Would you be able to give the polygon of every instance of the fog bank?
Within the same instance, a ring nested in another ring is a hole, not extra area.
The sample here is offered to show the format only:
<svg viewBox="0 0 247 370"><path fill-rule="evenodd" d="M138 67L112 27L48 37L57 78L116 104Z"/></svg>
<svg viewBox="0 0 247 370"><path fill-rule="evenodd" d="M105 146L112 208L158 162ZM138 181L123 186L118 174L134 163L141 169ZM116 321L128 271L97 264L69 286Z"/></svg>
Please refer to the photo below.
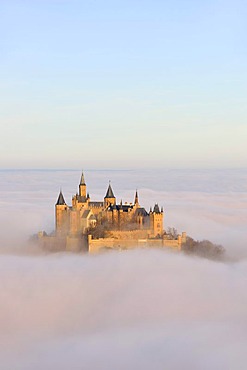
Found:
<svg viewBox="0 0 247 370"><path fill-rule="evenodd" d="M227 368L244 369L246 362L247 321L246 317L247 297L246 289L247 277L247 261L234 264L223 264L161 251L140 250L119 253L115 252L96 256L76 256L61 254L40 257L0 256L0 263L0 310L1 368L6 370L29 369L126 369L178 369L182 368L211 369Z"/></svg>

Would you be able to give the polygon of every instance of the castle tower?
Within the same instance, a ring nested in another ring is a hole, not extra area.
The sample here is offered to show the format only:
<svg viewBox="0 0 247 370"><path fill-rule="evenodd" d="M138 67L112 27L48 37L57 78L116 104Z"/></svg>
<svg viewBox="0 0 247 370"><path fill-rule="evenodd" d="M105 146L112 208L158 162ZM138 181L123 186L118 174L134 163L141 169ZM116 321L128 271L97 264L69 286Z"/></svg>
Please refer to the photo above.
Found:
<svg viewBox="0 0 247 370"><path fill-rule="evenodd" d="M79 196L85 198L86 200L87 193L86 189L86 185L83 172L82 173L79 186Z"/></svg>
<svg viewBox="0 0 247 370"><path fill-rule="evenodd" d="M155 205L152 212L150 209L150 226L151 232L154 237L162 236L163 232L163 207L160 212L160 210L158 204L155 204Z"/></svg>
<svg viewBox="0 0 247 370"><path fill-rule="evenodd" d="M106 194L104 198L104 203L105 207L112 205L116 205L116 198L115 198L110 182L106 193Z"/></svg>
<svg viewBox="0 0 247 370"><path fill-rule="evenodd" d="M61 235L66 233L68 229L68 207L65 201L61 189L55 207L56 227L56 233Z"/></svg>

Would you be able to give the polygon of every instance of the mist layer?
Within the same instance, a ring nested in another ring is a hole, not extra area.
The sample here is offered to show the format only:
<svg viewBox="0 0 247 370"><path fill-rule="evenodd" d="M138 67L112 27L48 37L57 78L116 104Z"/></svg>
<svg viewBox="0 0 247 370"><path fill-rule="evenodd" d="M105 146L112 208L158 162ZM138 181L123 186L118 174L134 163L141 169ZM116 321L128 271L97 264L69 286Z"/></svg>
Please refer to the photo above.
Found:
<svg viewBox="0 0 247 370"><path fill-rule="evenodd" d="M247 298L246 287L247 265L246 261L235 264L223 264L161 251L140 250L131 252L109 253L94 257L73 256L61 254L41 257L30 257L0 256L0 277L1 281L0 296L1 305L0 310L1 368L8 370L19 369L128 369L178 369L182 368L211 369L228 368L243 369L246 361L247 321L246 316Z"/></svg>

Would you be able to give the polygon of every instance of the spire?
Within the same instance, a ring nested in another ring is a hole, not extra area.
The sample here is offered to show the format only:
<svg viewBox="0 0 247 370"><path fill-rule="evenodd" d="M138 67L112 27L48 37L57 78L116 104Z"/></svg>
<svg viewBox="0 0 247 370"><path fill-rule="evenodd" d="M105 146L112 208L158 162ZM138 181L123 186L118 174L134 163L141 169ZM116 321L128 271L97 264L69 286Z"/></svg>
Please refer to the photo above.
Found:
<svg viewBox="0 0 247 370"><path fill-rule="evenodd" d="M86 185L84 177L83 171L82 171L79 187L79 195L81 198L81 200L85 201L86 197Z"/></svg>
<svg viewBox="0 0 247 370"><path fill-rule="evenodd" d="M112 188L110 182L109 183L109 184L107 192L105 196L105 198L115 198Z"/></svg>
<svg viewBox="0 0 247 370"><path fill-rule="evenodd" d="M138 193L136 188L135 198L134 203L135 205L139 203L138 197Z"/></svg>
<svg viewBox="0 0 247 370"><path fill-rule="evenodd" d="M60 191L56 205L66 205L66 203L63 196L61 189Z"/></svg>
<svg viewBox="0 0 247 370"><path fill-rule="evenodd" d="M123 208L122 203L122 199L121 199L119 207L119 210L122 210Z"/></svg>
<svg viewBox="0 0 247 370"><path fill-rule="evenodd" d="M86 185L84 177L83 171L82 171L80 183L80 185Z"/></svg>

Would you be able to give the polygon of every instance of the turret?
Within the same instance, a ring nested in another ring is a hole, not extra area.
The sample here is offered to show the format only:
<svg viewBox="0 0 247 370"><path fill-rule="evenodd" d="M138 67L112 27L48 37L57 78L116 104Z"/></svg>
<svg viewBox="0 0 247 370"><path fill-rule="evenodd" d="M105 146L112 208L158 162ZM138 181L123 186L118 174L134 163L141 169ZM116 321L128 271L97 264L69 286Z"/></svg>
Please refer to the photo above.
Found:
<svg viewBox="0 0 247 370"><path fill-rule="evenodd" d="M150 210L150 224L151 232L154 237L161 237L163 233L163 207L160 212L160 210L158 204L156 203L153 209L153 211Z"/></svg>
<svg viewBox="0 0 247 370"><path fill-rule="evenodd" d="M68 207L64 199L64 197L61 190L60 191L55 207L56 227L56 233L61 235L66 233L68 228Z"/></svg>
<svg viewBox="0 0 247 370"><path fill-rule="evenodd" d="M79 187L79 196L84 198L86 199L87 194L86 189L86 185L83 172L82 171Z"/></svg>
<svg viewBox="0 0 247 370"><path fill-rule="evenodd" d="M109 183L109 184L106 194L104 198L104 202L105 206L116 205L116 199L113 192L110 182Z"/></svg>

